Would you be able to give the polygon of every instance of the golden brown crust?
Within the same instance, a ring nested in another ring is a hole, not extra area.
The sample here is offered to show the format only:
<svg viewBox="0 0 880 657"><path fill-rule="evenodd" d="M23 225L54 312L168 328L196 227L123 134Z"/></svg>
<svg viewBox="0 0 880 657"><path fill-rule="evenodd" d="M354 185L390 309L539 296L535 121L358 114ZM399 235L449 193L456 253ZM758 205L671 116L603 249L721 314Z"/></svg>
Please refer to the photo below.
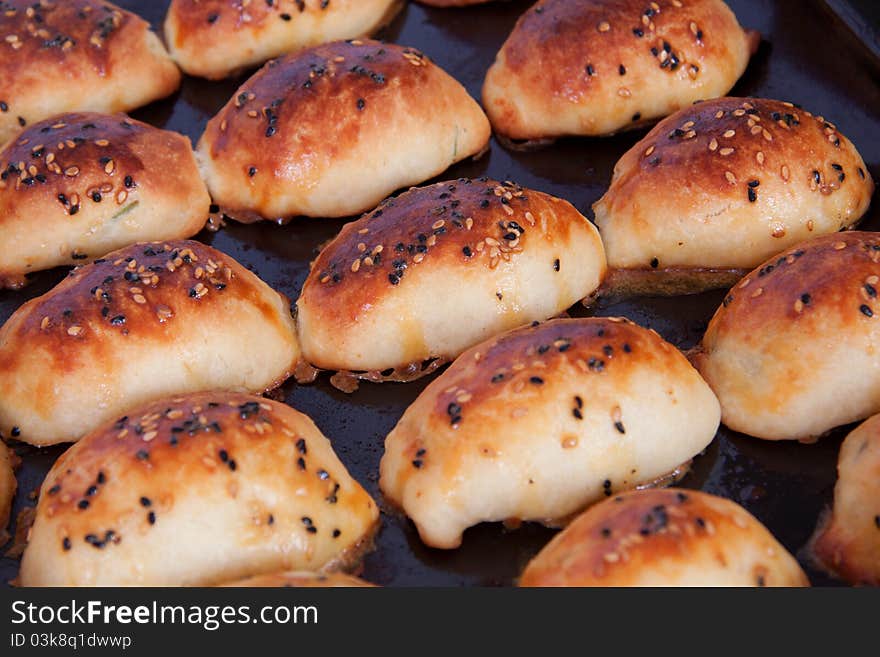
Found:
<svg viewBox="0 0 880 657"><path fill-rule="evenodd" d="M880 586L880 501L880 416L874 416L852 431L842 443L838 464L838 481L835 487L832 511L822 521L811 546L814 555L826 569L854 585Z"/></svg>
<svg viewBox="0 0 880 657"><path fill-rule="evenodd" d="M248 66L260 64L271 58L330 41L368 36L392 20L404 4L399 0L234 0L171 0L165 24L165 32L172 55L186 73L213 79L226 77Z"/></svg>
<svg viewBox="0 0 880 657"><path fill-rule="evenodd" d="M347 472L326 439L306 416L278 402L238 393L203 393L153 402L95 430L68 451L55 464L43 483L35 521L20 573L22 585L204 585L288 569L315 570L346 557L347 551L357 549L377 527L378 510L372 499Z"/></svg>
<svg viewBox="0 0 880 657"><path fill-rule="evenodd" d="M317 367L340 370L383 370L439 358L449 360L479 341L504 330L557 315L595 290L604 274L604 254L596 229L568 202L510 183L481 178L456 180L413 189L387 201L357 221L347 224L314 262L298 302L298 325L306 359ZM449 311L467 319L459 322Z"/></svg>
<svg viewBox="0 0 880 657"><path fill-rule="evenodd" d="M546 226L536 225L535 219L548 209L566 216L577 212L570 206L562 208L549 195L511 183L482 178L477 180L462 179L409 190L397 197L388 199L357 221L347 223L336 238L321 251L304 286L309 288L308 303L317 307L332 305L340 326L355 321L363 306L405 280L407 272L428 260L432 265L469 266L493 270L502 262L529 248L529 242L550 239L561 244L566 243L577 225L564 217L552 226L552 237ZM531 223L522 219L527 213L534 219Z"/></svg>
<svg viewBox="0 0 880 657"><path fill-rule="evenodd" d="M551 541L527 566L520 580L520 586L807 586L810 582L795 560L752 515L731 501L697 491L667 489L629 492L591 507Z"/></svg>
<svg viewBox="0 0 880 657"><path fill-rule="evenodd" d="M286 300L232 258L199 242L183 240L137 244L120 250L75 270L53 290L22 305L0 330L0 433L39 445L73 440L128 406L167 394L217 387L245 388L257 393L281 384L293 371L300 354ZM202 349L230 347L224 335L253 330L260 332L241 337L253 341L250 353L240 355L225 352L209 356ZM180 358L185 361L182 371L160 377L159 370L173 368ZM222 366L210 361L220 355ZM127 378L116 382L111 373Z"/></svg>
<svg viewBox="0 0 880 657"><path fill-rule="evenodd" d="M249 79L209 124L198 146L206 178L214 199L229 216L246 222L258 219L285 220L302 213L312 216L345 216L369 209L394 190L438 174L454 162L482 151L488 142L489 128L484 114L463 88L416 49L370 41L335 42L274 60ZM379 169L366 172L379 153L386 154Z"/></svg>
<svg viewBox="0 0 880 657"><path fill-rule="evenodd" d="M247 587L298 588L363 587L374 587L375 585L354 576L339 572L327 573L303 572L284 572L257 576L220 585L227 587Z"/></svg>
<svg viewBox="0 0 880 657"><path fill-rule="evenodd" d="M0 284L21 281L24 273L66 264L78 264L134 242L156 239L177 239L191 236L203 228L211 201L199 173L188 138L177 133L161 130L122 115L87 113L64 114L32 125L12 140L0 154L0 236L7 247L0 255Z"/></svg>
<svg viewBox="0 0 880 657"><path fill-rule="evenodd" d="M702 98L718 97L728 91L745 69L751 51L755 50L759 37L745 33L728 7L719 0L675 0L651 3L640 0L541 0L521 16L487 75L483 93L484 103L495 131L512 139L537 139L568 135L600 135L640 126Z"/></svg>
<svg viewBox="0 0 880 657"><path fill-rule="evenodd" d="M104 0L6 0L0 10L0 144L4 143L23 127L63 111L86 109L102 111L126 111L170 94L179 86L180 74L145 20Z"/></svg>
<svg viewBox="0 0 880 657"><path fill-rule="evenodd" d="M823 236L798 245L765 262L731 289L712 319L693 360L721 400L724 423L736 430L767 439L806 439L818 436L838 425L859 420L879 410L873 391L875 377L871 356L880 345L877 292L880 276L880 234L855 231Z"/></svg>
<svg viewBox="0 0 880 657"><path fill-rule="evenodd" d="M657 287L664 286L664 269L751 269L763 260L804 239L852 227L866 211L875 185L855 147L829 122L787 102L750 98L724 98L695 104L663 120L617 162L609 191L594 205L596 220L606 245L610 268L627 270L656 269Z"/></svg>
<svg viewBox="0 0 880 657"><path fill-rule="evenodd" d="M721 413L713 394L681 353L654 332L618 318L560 319L506 333L467 350L415 400L386 439L386 450L380 466L380 487L389 501L403 508L414 521L424 542L435 547L458 547L463 529L479 522L513 518L557 524L611 492L654 483L700 452L714 438Z"/></svg>

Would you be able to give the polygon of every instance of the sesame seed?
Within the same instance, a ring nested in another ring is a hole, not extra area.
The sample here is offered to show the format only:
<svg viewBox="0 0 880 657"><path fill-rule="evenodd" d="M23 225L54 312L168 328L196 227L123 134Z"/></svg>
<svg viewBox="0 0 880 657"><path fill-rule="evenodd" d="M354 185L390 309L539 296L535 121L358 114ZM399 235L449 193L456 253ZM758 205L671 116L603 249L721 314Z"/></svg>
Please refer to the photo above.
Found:
<svg viewBox="0 0 880 657"><path fill-rule="evenodd" d="M599 23L597 27L598 31L603 33L609 31L610 29L610 25L607 21L603 21Z"/></svg>

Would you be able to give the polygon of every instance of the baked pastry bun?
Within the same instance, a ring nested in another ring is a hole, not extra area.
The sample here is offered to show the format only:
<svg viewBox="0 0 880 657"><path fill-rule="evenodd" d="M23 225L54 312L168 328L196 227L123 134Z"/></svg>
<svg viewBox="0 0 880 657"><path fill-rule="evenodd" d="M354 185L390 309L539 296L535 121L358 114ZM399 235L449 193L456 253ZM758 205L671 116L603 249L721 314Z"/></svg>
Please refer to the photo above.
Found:
<svg viewBox="0 0 880 657"><path fill-rule="evenodd" d="M392 369L404 377L422 372L423 360L451 361L465 349L504 330L556 315L597 290L605 271L604 251L596 228L566 201L507 182L485 179L461 179L413 189L383 203L379 208L344 226L339 235L325 247L314 263L297 304L299 334L305 360L318 368L366 373Z"/></svg>
<svg viewBox="0 0 880 657"><path fill-rule="evenodd" d="M619 318L555 319L544 324L512 331L469 349L423 391L387 437L380 467L380 486L387 499L407 512L427 546L457 548L465 528L484 521L536 521L558 526L586 506L618 491L668 481L684 473L691 459L710 443L718 428L720 412L713 393L681 353L655 333Z"/></svg>
<svg viewBox="0 0 880 657"><path fill-rule="evenodd" d="M14 465L16 458L15 454L0 440L0 545L4 544L8 538L7 529L9 525L13 501L17 488L17 482L14 471Z"/></svg>
<svg viewBox="0 0 880 657"><path fill-rule="evenodd" d="M335 42L270 62L248 80L209 123L197 149L205 179L215 202L228 216L241 221L254 221L261 218L282 221L298 215L338 218L366 211L394 191L439 175L453 163L486 150L490 134L489 123L479 106L459 83L415 49L371 41Z"/></svg>
<svg viewBox="0 0 880 657"><path fill-rule="evenodd" d="M227 255L196 241L142 243L121 249L94 263L77 268L53 290L22 305L0 329L0 433L38 446L74 441L104 422L124 415L129 408L169 395L210 390L263 392L279 385L294 371L300 353L288 300Z"/></svg>
<svg viewBox="0 0 880 657"><path fill-rule="evenodd" d="M762 261L803 240L854 226L867 210L874 186L866 165L852 143L829 122L787 102L748 98L724 98L695 104L662 121L618 161L608 192L592 207L607 250L610 269L609 288L622 293L668 293L691 292L709 287L728 287Z"/></svg>
<svg viewBox="0 0 880 657"><path fill-rule="evenodd" d="M158 38L144 19L105 0L5 0L0 7L0 31L5 39L0 44L0 147L25 126L63 112L78 111L116 112L132 110L173 93L180 84L181 74Z"/></svg>
<svg viewBox="0 0 880 657"><path fill-rule="evenodd" d="M252 588L256 587L279 588L325 588L348 587L373 587L374 585L354 576L338 572L329 573L301 572L286 572L261 575L223 584L226 587L245 587Z"/></svg>
<svg viewBox="0 0 880 657"><path fill-rule="evenodd" d="M722 422L733 430L768 440L796 439L809 442L837 426L867 418L880 410L880 373L873 358L880 336L880 306L876 297L880 284L880 233L849 232L823 236L800 244L765 262L732 288L710 322L693 361L717 395L722 407Z"/></svg>
<svg viewBox="0 0 880 657"><path fill-rule="evenodd" d="M522 15L488 71L483 88L483 102L496 134L508 140L545 140L569 135L602 136L644 125L701 99L725 95L743 73L760 36L743 30L726 4L720 0L698 0L650 2L643 0L541 0Z"/></svg>
<svg viewBox="0 0 880 657"><path fill-rule="evenodd" d="M633 491L602 502L588 509L553 539L527 566L520 579L520 587L716 587L720 586L796 587L809 586L809 581L798 563L758 520L738 504L726 499L694 490L667 489Z"/></svg>
<svg viewBox="0 0 880 657"><path fill-rule="evenodd" d="M312 46L337 40L368 36L392 20L403 5L402 0L247 0L172 0L166 17L164 29L171 54L183 70L191 75L213 79L226 77L250 66L259 65L272 58Z"/></svg>
<svg viewBox="0 0 880 657"><path fill-rule="evenodd" d="M308 417L283 404L247 394L211 392L160 400L129 412L128 416L101 426L71 448L55 463L42 485L35 520L21 565L21 586L205 586L251 576L287 570L316 570L329 565L342 565L360 557L378 523L378 507L334 454L330 443Z"/></svg>
<svg viewBox="0 0 880 657"><path fill-rule="evenodd" d="M853 584L880 586L880 416L875 415L851 432L842 443L838 464L838 480L834 490L834 503L830 514L824 518L812 546L814 554L824 567Z"/></svg>
<svg viewBox="0 0 880 657"><path fill-rule="evenodd" d="M210 198L202 180L188 139L177 133L161 130L121 115L74 113L60 115L28 127L0 152L0 226L0 286L15 287L25 284L24 274L61 265L77 264L138 241L187 238L202 229L209 215Z"/></svg>

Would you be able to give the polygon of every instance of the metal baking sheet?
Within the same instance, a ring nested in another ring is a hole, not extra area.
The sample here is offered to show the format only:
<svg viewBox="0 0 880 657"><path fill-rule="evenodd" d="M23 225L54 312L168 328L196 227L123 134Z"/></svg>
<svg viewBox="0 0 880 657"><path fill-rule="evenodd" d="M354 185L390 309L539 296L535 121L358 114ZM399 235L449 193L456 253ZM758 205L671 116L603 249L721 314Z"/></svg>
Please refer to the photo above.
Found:
<svg viewBox="0 0 880 657"><path fill-rule="evenodd" d="M813 0L728 0L743 25L762 32L761 47L731 94L790 100L830 119L858 146L874 178L880 178L880 64L846 21L837 21L829 3ZM848 430L845 426L812 445L764 442L722 429L680 485L732 498L760 518L789 550L797 555L815 585L837 584L810 564L804 549L822 509L830 504L839 445ZM444 551L424 547L408 519L386 511L374 551L365 558L362 576L382 586L511 586L526 563L555 532L531 523L513 531L496 522L467 530L461 549ZM385 436L429 380L406 384L364 384L350 396L332 388L325 374L312 386L298 386L291 381L282 388L285 401L314 418L352 474L382 503L376 480ZM490 152L478 161L457 164L438 179L483 175L508 179L567 199L590 218L590 208L607 187L615 161L645 133L640 131L609 138L563 140L543 150L525 153L505 151L493 138ZM412 2L379 38L420 48L479 98L483 75L520 14L532 4L529 0L514 0L461 9L429 9ZM282 227L267 223L247 226L232 223L218 233L201 232L198 238L230 254L295 301L318 246L336 234L343 221L303 219ZM724 293L720 291L679 298L638 298L589 310L596 315L622 315L653 329L683 350L695 345ZM245 77L216 83L187 77L177 95L132 113L135 118L188 135L195 143L208 120L244 81ZM64 446L40 450L16 443L15 450L23 458L14 513L33 503L35 492L53 461L64 451ZM0 321L4 321L23 302L50 289L65 275L62 269L36 275L22 292L0 291ZM159 30L169 0L116 0L119 4L142 15ZM0 582L15 578L18 560L1 558ZM880 211L876 200L861 226L880 231ZM572 315L589 314L578 306Z"/></svg>

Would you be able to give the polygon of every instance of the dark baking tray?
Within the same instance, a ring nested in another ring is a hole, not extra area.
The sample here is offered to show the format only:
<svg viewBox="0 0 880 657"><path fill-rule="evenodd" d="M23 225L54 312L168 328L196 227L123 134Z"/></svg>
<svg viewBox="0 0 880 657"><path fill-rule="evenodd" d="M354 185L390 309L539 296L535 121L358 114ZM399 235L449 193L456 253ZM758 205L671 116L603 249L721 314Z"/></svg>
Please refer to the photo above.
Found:
<svg viewBox="0 0 880 657"><path fill-rule="evenodd" d="M858 146L874 178L880 178L880 63L850 20L839 20L835 8L847 3L812 0L727 0L744 26L757 29L764 35L761 47L731 94L788 99L830 119ZM804 549L822 511L831 501L838 448L848 428L842 428L812 445L764 442L722 429L703 455L698 456L681 485L732 498L757 516L801 562L816 585L837 583L812 566ZM408 519L393 513L384 513L375 551L365 557L363 577L380 585L511 585L528 561L555 532L531 523L512 531L495 522L467 530L462 548L449 552L425 548ZM337 391L324 375L312 386L284 385L286 402L311 416L328 437L353 475L382 503L377 483L384 437L429 380L406 384L364 384L352 395ZM494 139L490 153L478 161L458 164L439 178L487 175L520 183L565 198L591 218L591 205L607 187L615 161L645 133L640 131L609 138L563 140L544 150L525 153L505 151ZM383 39L420 48L479 97L483 76L518 16L532 4L529 0L515 0L462 9L430 9L412 3L381 35ZM231 224L216 234L204 232L197 237L233 256L295 301L318 246L338 232L342 221L302 219L285 226ZM658 332L683 350L696 344L724 293L720 291L679 298L638 298L593 309L595 315L623 315ZM245 78L215 83L187 77L177 95L133 113L134 117L198 139L207 120L222 106ZM34 503L35 491L64 446L38 450L21 444L13 447L23 458L14 513ZM0 321L4 321L22 302L51 288L65 275L61 269L36 275L25 291L0 293ZM168 0L116 0L122 6L137 12L160 28ZM18 560L1 558L0 578L4 583L17 575ZM880 212L876 199L862 227L880 230ZM571 314L589 314L578 306Z"/></svg>

